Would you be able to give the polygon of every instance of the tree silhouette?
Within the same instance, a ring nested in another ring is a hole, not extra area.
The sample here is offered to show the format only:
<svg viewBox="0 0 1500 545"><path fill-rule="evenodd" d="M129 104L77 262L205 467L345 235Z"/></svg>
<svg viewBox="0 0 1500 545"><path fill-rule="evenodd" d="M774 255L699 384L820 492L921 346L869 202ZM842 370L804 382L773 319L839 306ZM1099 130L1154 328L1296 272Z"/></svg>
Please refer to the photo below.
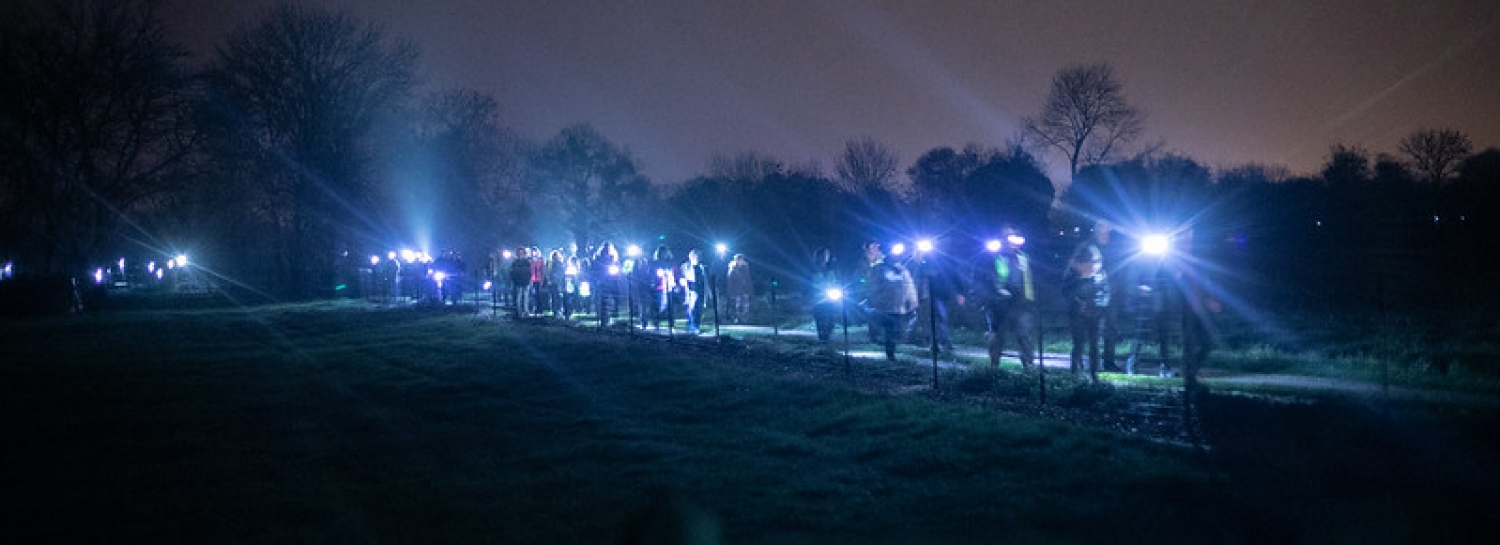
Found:
<svg viewBox="0 0 1500 545"><path fill-rule="evenodd" d="M35 272L80 274L123 224L139 225L142 215L157 207L185 181L195 149L196 133L191 125L193 96L183 48L169 41L148 2L59 2L46 14L20 9L0 33L0 123L0 230L7 247ZM155 246L154 233L137 233L134 238Z"/></svg>
<svg viewBox="0 0 1500 545"><path fill-rule="evenodd" d="M1126 101L1121 83L1114 78L1112 69L1107 63L1064 68L1055 76L1040 116L1023 120L1026 134L1048 147L1057 149L1068 159L1070 176L1077 176L1080 167L1107 161L1142 132L1145 115Z"/></svg>
<svg viewBox="0 0 1500 545"><path fill-rule="evenodd" d="M483 255L503 241L529 240L533 230L531 210L524 196L530 146L501 124L499 104L490 96L473 90L448 90L425 97L418 113L415 148L422 151L424 160L404 167L412 174L392 176L393 198L408 200L426 198L430 206L441 213L433 214L433 235L446 246L473 255ZM427 183L410 183L413 178Z"/></svg>
<svg viewBox="0 0 1500 545"><path fill-rule="evenodd" d="M1456 130L1448 129L1420 129L1403 138L1399 145L1399 150L1410 158L1413 170L1420 174L1425 182L1438 186L1448 181L1456 174L1463 160L1472 150L1472 144L1466 135Z"/></svg>
<svg viewBox="0 0 1500 545"><path fill-rule="evenodd" d="M615 238L628 228L634 212L640 212L651 195L650 180L639 174L636 162L628 153L607 140L590 125L582 124L566 128L551 140L543 144L531 158L529 186L536 218L541 222L557 224L582 247L607 237Z"/></svg>
<svg viewBox="0 0 1500 545"><path fill-rule="evenodd" d="M865 137L848 141L835 166L838 181L845 190L858 191L862 188L881 188L901 196L907 196L911 190L910 186L903 185L898 177L900 160L898 154L887 146L869 137Z"/></svg>
<svg viewBox="0 0 1500 545"><path fill-rule="evenodd" d="M242 186L255 221L267 228L269 250L262 260L271 262L271 280L294 296L314 295L332 287L339 256L383 234L373 169L379 141L396 133L398 116L416 82L417 51L411 44L390 38L378 26L362 24L343 14L285 4L268 11L262 19L233 33L207 69L206 78L210 84L220 180Z"/></svg>

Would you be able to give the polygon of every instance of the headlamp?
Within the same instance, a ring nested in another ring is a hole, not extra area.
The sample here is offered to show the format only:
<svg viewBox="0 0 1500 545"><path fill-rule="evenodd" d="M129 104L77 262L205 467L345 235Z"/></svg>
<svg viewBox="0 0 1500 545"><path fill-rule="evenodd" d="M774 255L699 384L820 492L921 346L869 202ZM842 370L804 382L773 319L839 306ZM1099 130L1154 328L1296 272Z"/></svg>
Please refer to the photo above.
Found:
<svg viewBox="0 0 1500 545"><path fill-rule="evenodd" d="M843 289L836 287L830 287L825 290L825 296L827 300L836 302L841 300L844 295Z"/></svg>
<svg viewBox="0 0 1500 545"><path fill-rule="evenodd" d="M994 253L1000 251L1002 247L1002 242L998 239L991 239L985 243L985 249L989 252Z"/></svg>
<svg viewBox="0 0 1500 545"><path fill-rule="evenodd" d="M1142 240L1141 247L1141 251L1149 255L1162 256L1167 254L1170 250L1170 237L1160 234L1147 235Z"/></svg>

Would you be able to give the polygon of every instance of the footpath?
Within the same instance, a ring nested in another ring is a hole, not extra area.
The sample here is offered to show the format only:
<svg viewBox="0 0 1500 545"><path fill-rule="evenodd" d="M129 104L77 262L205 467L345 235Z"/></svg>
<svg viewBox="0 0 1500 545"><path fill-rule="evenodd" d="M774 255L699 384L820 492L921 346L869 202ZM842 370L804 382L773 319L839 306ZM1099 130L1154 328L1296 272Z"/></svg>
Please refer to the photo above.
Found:
<svg viewBox="0 0 1500 545"><path fill-rule="evenodd" d="M1387 385L1372 381L1287 374L1246 373L1212 366L1211 356L1208 365L1200 371L1200 378L1211 390L1291 401L1329 397L1336 397L1354 401L1434 404L1489 409L1500 409L1500 395ZM726 325L720 327L717 335L740 342L785 343L789 346L812 347L820 344L829 349L842 353L846 351L851 360L869 363L886 361L882 348L867 341L864 330L850 330L847 347L841 330L836 329L830 341L819 342L812 331L800 328L782 329L756 325ZM1137 368L1136 376L1108 372L1100 373L1099 380L1118 388L1152 388L1173 387L1172 374L1159 379L1161 364L1155 361L1143 361ZM949 371L965 371L983 368L988 357L985 347L956 344L953 349L940 352L935 363L938 369ZM634 334L702 344L720 342L711 326L693 335L680 327L664 328L635 328ZM929 348L904 343L898 352L897 362L908 365L927 366L935 365ZM1048 351L1038 356L1049 375L1063 376L1069 373L1069 354ZM1017 354L1011 349L1002 358L1001 369L1014 372L1021 372ZM589 328L591 322L572 322L581 328ZM628 332L620 322L615 322L619 332Z"/></svg>

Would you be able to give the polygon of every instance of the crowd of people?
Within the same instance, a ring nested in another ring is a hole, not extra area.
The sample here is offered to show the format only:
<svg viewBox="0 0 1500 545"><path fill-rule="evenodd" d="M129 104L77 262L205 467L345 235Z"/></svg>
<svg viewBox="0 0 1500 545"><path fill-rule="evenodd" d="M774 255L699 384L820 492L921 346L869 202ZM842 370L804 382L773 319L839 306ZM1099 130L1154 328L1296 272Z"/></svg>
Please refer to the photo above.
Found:
<svg viewBox="0 0 1500 545"><path fill-rule="evenodd" d="M742 323L750 318L755 281L746 257L738 253L725 263L708 263L698 249L690 250L681 261L675 259L672 249L664 244L648 255L632 245L623 254L613 243L604 242L591 253L580 253L576 246L551 251L545 255L537 247L519 247L508 257L509 263L496 265L508 271L508 303L517 318L548 316L570 319L576 314L587 312L612 319L627 313L638 327L659 329L664 324L673 329L681 318L688 333L698 334L703 323L705 309L714 297L720 297L729 322Z"/></svg>
<svg viewBox="0 0 1500 545"><path fill-rule="evenodd" d="M1108 223L1100 221L1070 254L1057 282L1040 282L1024 236L1009 228L974 260L956 260L892 245L889 255L880 242L865 243L861 260L851 269L841 269L829 247L816 250L801 275L806 287L802 300L812 317L817 338L828 342L840 317L866 327L867 340L882 347L887 358L895 359L898 345L914 338L913 330L922 330L934 351L953 351L950 317L957 307L971 306L982 318L989 362L996 367L1005 348L1013 348L1024 370L1032 368L1037 361L1036 328L1039 286L1059 287L1071 338L1070 370L1098 381L1099 372L1135 373L1147 344L1156 344L1159 373L1176 373L1166 361L1169 316L1181 316L1182 372L1192 379L1208 352L1212 330L1208 316L1219 311L1217 301L1206 295L1201 277L1181 265L1186 260L1144 259L1118 237ZM623 251L606 241L587 253L574 246L544 252L536 247L520 247L491 263L492 275L505 280L506 304L518 318L549 316L568 320L584 312L606 322L628 315L634 327L673 330L681 319L688 334L699 333L711 304L718 324L749 324L757 311L757 278L746 255L718 252L711 262L696 248L679 260L665 244L648 254L633 245ZM1117 347L1124 337L1122 323L1131 325L1129 352L1123 363L1117 360ZM1177 252L1190 251L1192 238L1190 230L1176 235Z"/></svg>

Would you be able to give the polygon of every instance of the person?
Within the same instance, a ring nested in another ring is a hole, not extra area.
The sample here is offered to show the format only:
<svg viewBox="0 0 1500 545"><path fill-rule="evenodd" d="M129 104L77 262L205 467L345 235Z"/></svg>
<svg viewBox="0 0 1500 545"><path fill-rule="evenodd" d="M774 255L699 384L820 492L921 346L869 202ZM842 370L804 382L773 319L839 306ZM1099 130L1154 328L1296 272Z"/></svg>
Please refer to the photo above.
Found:
<svg viewBox="0 0 1500 545"><path fill-rule="evenodd" d="M971 290L983 307L987 330L989 359L992 365L998 367L1006 334L1014 335L1019 351L1019 356L1023 369L1029 370L1035 358L1032 335L1034 330L1035 287L1029 257L1022 249L1025 241L1014 229L1006 228L1005 238L993 255L982 260L976 268Z"/></svg>
<svg viewBox="0 0 1500 545"><path fill-rule="evenodd" d="M563 269L562 288L562 315L565 320L571 319L572 315L577 312L584 290L582 286L587 281L584 265L577 254L567 256Z"/></svg>
<svg viewBox="0 0 1500 545"><path fill-rule="evenodd" d="M754 279L744 254L736 253L728 265L726 277L727 281L727 291L729 295L731 319L737 324L743 323L749 320L752 299L754 294Z"/></svg>
<svg viewBox="0 0 1500 545"><path fill-rule="evenodd" d="M838 277L831 250L825 247L818 250L814 253L813 267L809 275L811 292L808 299L814 302L812 310L817 337L820 341L829 341L833 330L835 319L839 316L843 302L830 298L828 294L831 289L843 289L838 281Z"/></svg>
<svg viewBox="0 0 1500 545"><path fill-rule="evenodd" d="M546 297L547 293L545 285L546 279L546 264L545 257L538 247L532 246L529 252L530 259L529 264L529 280L531 287L530 291L532 299L531 304L528 309L533 315L541 315L547 307Z"/></svg>
<svg viewBox="0 0 1500 545"><path fill-rule="evenodd" d="M1103 309L1100 325L1100 341L1103 371L1122 372L1117 363L1117 346L1121 338L1121 329L1119 324L1125 303L1120 296L1128 289L1127 274L1124 269L1129 261L1126 240L1116 235L1113 226L1106 220L1095 221L1092 236L1081 244L1080 249L1084 246L1092 246L1099 251L1102 262L1101 266L1108 280L1111 296L1108 306Z"/></svg>
<svg viewBox="0 0 1500 545"><path fill-rule="evenodd" d="M951 353L953 349L950 328L950 302L961 306L965 303L963 279L950 260L940 256L928 257L924 263L923 270L927 285L932 314L931 318L936 344L941 350Z"/></svg>
<svg viewBox="0 0 1500 545"><path fill-rule="evenodd" d="M1143 357L1143 347L1149 341L1157 344L1158 375L1162 377L1172 376L1173 372L1167 362L1168 306L1165 300L1168 289L1167 273L1158 258L1145 265L1138 278L1129 283L1129 298L1123 306L1123 312L1130 317L1133 327L1132 338L1124 370L1126 374L1134 375Z"/></svg>
<svg viewBox="0 0 1500 545"><path fill-rule="evenodd" d="M857 296L861 304L857 305L858 314L857 319L866 324L869 343L879 344L881 341L879 337L880 328L876 322L876 317L872 316L865 312L873 279L872 274L877 264L885 259L879 242L869 241L862 246L862 258L855 272L858 282Z"/></svg>
<svg viewBox="0 0 1500 545"><path fill-rule="evenodd" d="M1213 346L1214 325L1211 318L1222 310L1220 303L1207 289L1207 283L1202 268L1194 266L1193 247L1193 230L1182 231L1174 240L1173 256L1170 261L1172 283L1175 287L1182 323L1182 340L1183 346L1181 366L1185 389L1189 394L1201 388L1198 375Z"/></svg>
<svg viewBox="0 0 1500 545"><path fill-rule="evenodd" d="M561 249L555 249L549 252L545 267L544 276L545 280L544 284L547 294L547 306L553 317L561 317L565 315L564 304L564 291L567 280L567 266Z"/></svg>
<svg viewBox="0 0 1500 545"><path fill-rule="evenodd" d="M464 287L463 282L465 278L465 266L461 256L457 251L447 250L434 262L432 267L433 271L442 273L442 278L436 281L438 301L444 304L460 304Z"/></svg>
<svg viewBox="0 0 1500 545"><path fill-rule="evenodd" d="M684 315L686 319L689 334L698 334L703 309L707 294L708 281L707 270L701 261L701 256L698 250L694 249L689 251L687 261L681 265L678 281L683 294Z"/></svg>
<svg viewBox="0 0 1500 545"><path fill-rule="evenodd" d="M645 268L637 265L633 269L635 281L643 297L636 297L641 310L640 323L641 328L651 325L658 329L663 319L667 321L669 330L675 327L675 318L671 307L676 289L676 268L670 248L660 244L653 253L650 263Z"/></svg>
<svg viewBox="0 0 1500 545"><path fill-rule="evenodd" d="M1110 304L1111 294L1109 281L1103 267L1103 257L1095 245L1080 246L1071 258L1061 284L1069 322L1072 344L1070 359L1070 369L1075 374L1082 372L1085 349L1087 353L1087 370L1091 380L1097 382L1101 363L1099 340L1104 313Z"/></svg>
<svg viewBox="0 0 1500 545"><path fill-rule="evenodd" d="M896 360L896 347L905 334L905 326L918 306L918 296L912 275L904 265L881 256L869 269L865 286L867 296L865 304L868 308L866 314L872 319L872 328L879 329L887 360Z"/></svg>
<svg viewBox="0 0 1500 545"><path fill-rule="evenodd" d="M532 303L530 279L531 275L529 249L523 246L518 248L511 264L509 277L512 289L512 299L516 318L522 318L529 314Z"/></svg>
<svg viewBox="0 0 1500 545"><path fill-rule="evenodd" d="M593 283L591 287L598 301L598 311L601 324L611 320L616 316L620 302L621 290L621 278L622 264L618 250L612 242L605 241L599 247L591 261L591 268L590 275Z"/></svg>

